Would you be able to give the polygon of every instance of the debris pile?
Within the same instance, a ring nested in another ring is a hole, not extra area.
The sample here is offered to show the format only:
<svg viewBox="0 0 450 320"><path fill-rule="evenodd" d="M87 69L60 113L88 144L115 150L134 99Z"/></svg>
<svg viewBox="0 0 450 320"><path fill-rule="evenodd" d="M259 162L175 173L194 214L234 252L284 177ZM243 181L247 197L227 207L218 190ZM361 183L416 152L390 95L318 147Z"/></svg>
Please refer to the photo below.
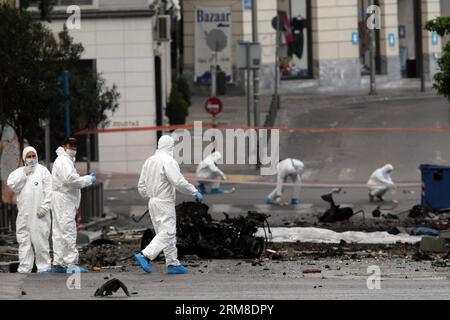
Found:
<svg viewBox="0 0 450 320"><path fill-rule="evenodd" d="M99 271L102 269L118 269L125 270L124 263L132 257L135 250L136 245L124 245L119 242L116 242L109 239L98 239L93 241L88 245L80 249L80 257L81 263L88 266L93 271Z"/></svg>

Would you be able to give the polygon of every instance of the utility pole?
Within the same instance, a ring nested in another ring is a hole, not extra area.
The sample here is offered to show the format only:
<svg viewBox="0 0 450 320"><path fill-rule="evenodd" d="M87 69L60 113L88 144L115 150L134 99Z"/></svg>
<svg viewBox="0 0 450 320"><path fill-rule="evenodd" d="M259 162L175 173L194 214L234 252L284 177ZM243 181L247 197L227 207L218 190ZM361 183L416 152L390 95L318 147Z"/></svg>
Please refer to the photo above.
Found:
<svg viewBox="0 0 450 320"><path fill-rule="evenodd" d="M376 95L376 42L376 32L375 27L376 29L376 24L372 24L370 30L370 43L371 41L370 50L370 70L371 68L370 77L370 95ZM375 0L371 0L371 5L374 6L375 4Z"/></svg>
<svg viewBox="0 0 450 320"><path fill-rule="evenodd" d="M47 118L45 125L46 123L45 130L45 152L46 166L48 170L50 170L51 156L50 147L51 149L50 130L50 122Z"/></svg>
<svg viewBox="0 0 450 320"><path fill-rule="evenodd" d="M251 75L251 71L250 66L251 62L250 55L250 44L246 43L247 50L246 51L247 71L247 126L250 127L251 125L251 78L250 80Z"/></svg>
<svg viewBox="0 0 450 320"><path fill-rule="evenodd" d="M40 127L44 129L45 135L45 140L44 138L45 146L45 161L47 169L50 170L50 156L51 158L50 151L50 123L49 119L40 119L39 122Z"/></svg>
<svg viewBox="0 0 450 320"><path fill-rule="evenodd" d="M253 73L254 105L254 123L255 127L259 127L260 123L260 119L259 96L259 70L254 68ZM252 42L257 44L258 40L258 19L257 6L258 0L252 0Z"/></svg>
<svg viewBox="0 0 450 320"><path fill-rule="evenodd" d="M64 102L65 117L66 123L66 137L70 137L71 135L71 121L70 116L69 95L69 73L66 69L63 73L63 84L65 101Z"/></svg>
<svg viewBox="0 0 450 320"><path fill-rule="evenodd" d="M259 128L260 124L260 113L259 98L260 94L259 89L260 82L259 75L259 69L253 69L253 78L254 102L253 100L254 106L254 126ZM252 43L258 43L258 4L257 6L258 0L252 0ZM259 148L259 131L257 131L256 140L257 148L256 146L257 168L260 168L261 164L260 165Z"/></svg>
<svg viewBox="0 0 450 320"><path fill-rule="evenodd" d="M415 0L414 7L416 19L416 37L418 52L417 56L418 62L418 68L420 73L421 87L421 92L426 92L425 79L424 56L423 38L422 21L422 4L420 0Z"/></svg>
<svg viewBox="0 0 450 320"><path fill-rule="evenodd" d="M279 47L281 35L280 24L281 20L279 15L277 12L276 23L276 45L275 60L276 58L275 65L275 78L274 97L277 110L280 107L278 94L279 90Z"/></svg>
<svg viewBox="0 0 450 320"><path fill-rule="evenodd" d="M88 133L86 136L86 144L87 166L87 174L88 176L91 172L91 135Z"/></svg>
<svg viewBox="0 0 450 320"><path fill-rule="evenodd" d="M213 54L212 58L211 75L211 97L216 97L217 93L217 57L218 53L217 51L218 45L216 42L216 49Z"/></svg>

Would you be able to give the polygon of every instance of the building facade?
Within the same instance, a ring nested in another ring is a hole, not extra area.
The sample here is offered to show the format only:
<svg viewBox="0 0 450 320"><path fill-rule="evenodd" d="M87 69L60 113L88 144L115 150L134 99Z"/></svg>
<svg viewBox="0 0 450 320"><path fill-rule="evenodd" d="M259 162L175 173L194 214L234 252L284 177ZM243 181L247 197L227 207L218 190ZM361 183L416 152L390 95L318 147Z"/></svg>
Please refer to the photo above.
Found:
<svg viewBox="0 0 450 320"><path fill-rule="evenodd" d="M283 86L296 90L306 83L313 83L320 88L346 88L351 89L366 86L370 72L370 59L371 31L367 25L367 21L375 18L379 26L375 31L377 79L382 83L397 82L404 78L419 78L422 60L425 79L430 81L437 70L437 62L442 50L442 42L439 37L423 29L426 22L441 15L441 4L446 11L448 0L374 0L377 9L370 9L373 0L257 0L258 39L262 46L261 89L267 92L273 90L275 79L276 46L278 42L280 73ZM201 46L200 38L204 37L198 30L199 23L196 14L200 10L208 10L214 7L228 7L231 13L230 60L232 65L233 75L229 81L231 87L243 87L244 75L236 67L236 45L239 40L251 40L252 27L251 22L251 12L252 0L235 1L221 0L184 0L183 4L184 48L184 74L196 84L197 92L202 92L202 86L197 82L196 66L199 62L196 46ZM276 30L276 17L278 12L281 36L277 43Z"/></svg>
<svg viewBox="0 0 450 320"><path fill-rule="evenodd" d="M79 5L81 12L80 29L68 30L75 42L82 44L85 50L82 56L83 62L102 76L106 81L106 86L116 85L120 96L118 110L113 114L108 115L110 125L105 129L124 129L123 132L98 134L93 137L94 144L92 168L103 173L139 173L143 163L156 148L156 133L152 131L127 131L125 130L156 126L155 58L162 50L154 40L153 35L155 12L150 11L147 0L58 0L51 14L51 23L48 24L55 34L63 30L64 25L71 14L66 12L67 5ZM34 10L32 5L29 10ZM82 160L79 165L83 165Z"/></svg>
<svg viewBox="0 0 450 320"><path fill-rule="evenodd" d="M210 94L207 70L214 61L225 74L230 91L245 92L245 73L237 68L237 42L252 40L252 0L181 0L181 27L176 29L172 18L172 40L155 38L156 16L149 8L147 0L57 0L49 25L55 33L60 32L70 15L66 11L68 5L79 5L81 9L81 29L69 30L75 41L82 43L85 49L82 58L92 69L102 74L108 86L116 85L121 95L117 112L109 115L110 129L124 129L123 132L99 134L95 137L95 145L93 169L106 173L138 173L144 160L156 149L157 133L152 131L125 131L161 124L167 99L171 89L171 75L175 68L191 81L193 93ZM258 38L262 48L261 59L260 85L263 93L272 93L276 80L276 62L278 62L282 89L300 94L304 88L335 89L354 89L367 87L370 68L370 34L367 23L374 11L367 11L373 0L257 0ZM422 60L426 80L431 80L437 69L437 61L447 40L423 29L425 22L441 15L450 15L450 0L378 0L380 28L376 30L376 59L377 81L384 84L395 83L405 78L419 78ZM277 41L277 14L280 35Z"/></svg>

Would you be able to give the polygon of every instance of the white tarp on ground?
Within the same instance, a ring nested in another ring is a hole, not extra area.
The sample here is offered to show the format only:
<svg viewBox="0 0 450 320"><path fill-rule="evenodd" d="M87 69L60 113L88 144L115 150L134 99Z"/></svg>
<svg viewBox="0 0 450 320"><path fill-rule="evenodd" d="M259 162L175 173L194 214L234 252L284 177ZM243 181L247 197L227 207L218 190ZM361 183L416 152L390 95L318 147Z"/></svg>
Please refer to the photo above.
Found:
<svg viewBox="0 0 450 320"><path fill-rule="evenodd" d="M354 232L352 231L340 233L331 230L315 228L271 228L272 234L272 238L270 241L278 243L287 242L321 243L325 243L338 244L343 240L348 243L375 244L385 244L404 243L413 244L421 241L421 236L411 236L407 234L392 235L386 232ZM257 236L264 236L264 231L261 229L257 232Z"/></svg>

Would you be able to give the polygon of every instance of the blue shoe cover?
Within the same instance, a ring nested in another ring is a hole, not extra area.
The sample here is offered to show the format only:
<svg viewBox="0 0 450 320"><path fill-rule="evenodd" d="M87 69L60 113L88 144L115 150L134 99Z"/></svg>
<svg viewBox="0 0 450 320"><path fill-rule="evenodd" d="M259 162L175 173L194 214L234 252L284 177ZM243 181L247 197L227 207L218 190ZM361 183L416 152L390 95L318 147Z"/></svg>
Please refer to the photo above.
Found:
<svg viewBox="0 0 450 320"><path fill-rule="evenodd" d="M223 194L225 191L223 189L215 188L216 189L211 189L211 194Z"/></svg>
<svg viewBox="0 0 450 320"><path fill-rule="evenodd" d="M85 268L77 266L73 266L75 267L70 267L66 269L66 273L88 273L88 270Z"/></svg>
<svg viewBox="0 0 450 320"><path fill-rule="evenodd" d="M152 273L152 267L150 261L140 252L136 252L135 255L136 260L140 263L141 268L146 272L148 273Z"/></svg>
<svg viewBox="0 0 450 320"><path fill-rule="evenodd" d="M291 205L299 205L301 203L299 199L292 199L291 201Z"/></svg>
<svg viewBox="0 0 450 320"><path fill-rule="evenodd" d="M57 266L53 266L51 270L51 272L56 273L66 273L66 268L63 267L59 265L55 265Z"/></svg>
<svg viewBox="0 0 450 320"><path fill-rule="evenodd" d="M177 265L177 266L170 265L169 267L168 265L168 274L185 274L189 273L189 269L181 265Z"/></svg>
<svg viewBox="0 0 450 320"><path fill-rule="evenodd" d="M38 270L37 273L41 274L45 274L49 273L49 269L45 268L46 269Z"/></svg>

